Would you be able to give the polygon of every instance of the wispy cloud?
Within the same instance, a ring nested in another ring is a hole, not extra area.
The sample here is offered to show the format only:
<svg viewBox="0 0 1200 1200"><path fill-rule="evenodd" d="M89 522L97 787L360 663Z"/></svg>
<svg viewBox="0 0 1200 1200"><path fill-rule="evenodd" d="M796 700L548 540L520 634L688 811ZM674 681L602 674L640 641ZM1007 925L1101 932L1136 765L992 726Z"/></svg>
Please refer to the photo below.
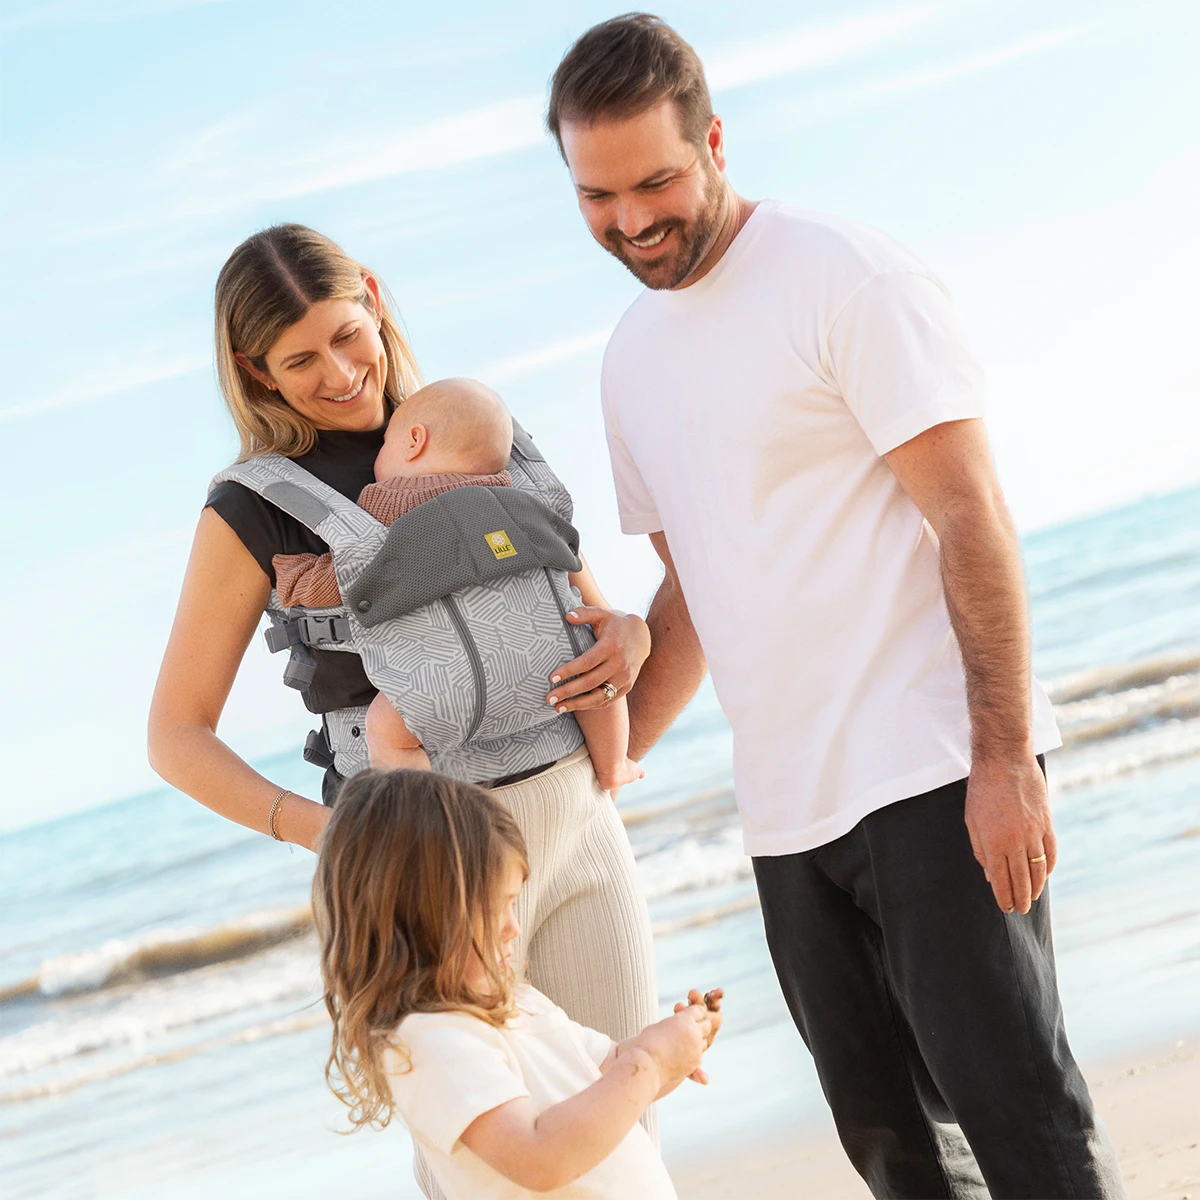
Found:
<svg viewBox="0 0 1200 1200"><path fill-rule="evenodd" d="M884 94L933 86L1013 61L1020 58L1055 48L1087 31L1087 25L1076 28L1057 30L1035 35L994 51L971 56L955 62L930 68L897 78L878 81L865 89L874 94Z"/></svg>
<svg viewBox="0 0 1200 1200"><path fill-rule="evenodd" d="M900 75L857 81L852 84L821 89L804 96L793 107L794 121L804 125L819 125L869 110L895 96L938 86L1036 54L1056 48L1088 31L1090 25L1050 31L1028 37L1001 48Z"/></svg>
<svg viewBox="0 0 1200 1200"><path fill-rule="evenodd" d="M739 45L727 51L704 55L706 76L713 91L729 90L811 68L829 65L873 49L931 20L941 11L941 5L922 5L890 13L868 14L832 24L805 25Z"/></svg>
<svg viewBox="0 0 1200 1200"><path fill-rule="evenodd" d="M314 135L294 111L286 118L289 105L279 102L269 111L259 108L229 115L177 142L149 172L153 204L131 217L124 213L113 222L89 229L87 237L108 236L133 229L215 215L265 203L294 199L377 181L474 162L543 144L542 96L527 95L491 103L408 128L398 127L394 121L349 141L344 132ZM283 129L291 136L303 129L303 140L278 136ZM278 146L273 159L262 147Z"/></svg>
<svg viewBox="0 0 1200 1200"><path fill-rule="evenodd" d="M483 106L383 139L380 147L360 157L339 161L333 155L322 169L300 177L273 194L288 198L414 172L428 171L492 157L543 143L541 120L543 101L540 95L530 95Z"/></svg>
<svg viewBox="0 0 1200 1200"><path fill-rule="evenodd" d="M479 377L491 383L503 383L573 359L581 355L602 349L607 343L612 330L601 329L556 342L537 349L495 360L477 370Z"/></svg>
<svg viewBox="0 0 1200 1200"><path fill-rule="evenodd" d="M20 3L7 0L5 13L0 19L0 30L13 30L48 24L65 23L75 24L116 22L126 20L137 20L181 9L205 5L227 3L231 0L50 0L46 2Z"/></svg>
<svg viewBox="0 0 1200 1200"><path fill-rule="evenodd" d="M93 367L76 373L45 395L0 409L0 424L112 396L150 384L167 381L210 367L211 361L208 356L164 353L161 349L147 351L132 350L120 358L110 356Z"/></svg>

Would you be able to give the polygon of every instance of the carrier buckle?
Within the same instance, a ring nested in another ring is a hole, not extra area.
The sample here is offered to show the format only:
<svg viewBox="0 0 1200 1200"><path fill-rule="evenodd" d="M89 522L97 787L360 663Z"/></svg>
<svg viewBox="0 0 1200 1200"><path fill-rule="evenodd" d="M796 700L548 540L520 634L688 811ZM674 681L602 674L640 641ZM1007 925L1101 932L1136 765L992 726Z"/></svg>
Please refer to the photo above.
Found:
<svg viewBox="0 0 1200 1200"><path fill-rule="evenodd" d="M347 642L351 637L349 622L346 618L330 616L326 617L304 616L295 621L299 628L299 640L308 646L318 646L323 644Z"/></svg>
<svg viewBox="0 0 1200 1200"><path fill-rule="evenodd" d="M271 627L265 631L264 638L270 652L275 653L296 645L315 646L348 642L352 636L349 621L343 617L330 616L322 617L305 615Z"/></svg>

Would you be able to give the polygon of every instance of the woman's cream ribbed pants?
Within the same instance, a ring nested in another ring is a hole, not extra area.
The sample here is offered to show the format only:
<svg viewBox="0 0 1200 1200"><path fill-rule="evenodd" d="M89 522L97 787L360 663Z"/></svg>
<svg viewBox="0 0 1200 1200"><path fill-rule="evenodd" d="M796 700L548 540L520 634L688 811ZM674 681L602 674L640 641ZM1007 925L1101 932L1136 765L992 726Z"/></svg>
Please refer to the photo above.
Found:
<svg viewBox="0 0 1200 1200"><path fill-rule="evenodd" d="M609 795L600 789L585 746L533 778L491 792L511 812L525 838L529 854L530 875L515 908L522 931L513 960L518 970L577 1022L596 1029L619 1041L635 1035L657 1018L658 1003L649 915L636 878L633 854L623 824ZM414 1163L418 1182L430 1200L441 1200L442 1195L418 1150ZM657 1141L654 1108L642 1120Z"/></svg>

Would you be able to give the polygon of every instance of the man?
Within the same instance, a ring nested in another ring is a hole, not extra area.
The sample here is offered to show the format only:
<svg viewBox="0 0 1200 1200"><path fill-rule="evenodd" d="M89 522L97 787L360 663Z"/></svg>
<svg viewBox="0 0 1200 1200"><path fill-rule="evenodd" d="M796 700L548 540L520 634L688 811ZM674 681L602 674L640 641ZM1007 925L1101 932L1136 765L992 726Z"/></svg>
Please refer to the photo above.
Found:
<svg viewBox="0 0 1200 1200"><path fill-rule="evenodd" d="M984 428L981 378L941 285L917 259L883 236L852 224L738 196L726 178L723 135L695 52L659 18L632 13L591 28L565 56L554 77L548 115L591 234L647 287L621 320L606 350L601 390L623 530L649 535L666 568L649 616L655 646L630 697L636 756L654 742L698 686L707 662L735 737L735 784L771 952L792 1016L813 1054L847 1154L877 1196L1123 1196L1121 1178L1064 1035L1044 887L1057 855L1040 755L1060 744L1049 703L1030 675L1028 622L1017 540L995 475Z"/></svg>

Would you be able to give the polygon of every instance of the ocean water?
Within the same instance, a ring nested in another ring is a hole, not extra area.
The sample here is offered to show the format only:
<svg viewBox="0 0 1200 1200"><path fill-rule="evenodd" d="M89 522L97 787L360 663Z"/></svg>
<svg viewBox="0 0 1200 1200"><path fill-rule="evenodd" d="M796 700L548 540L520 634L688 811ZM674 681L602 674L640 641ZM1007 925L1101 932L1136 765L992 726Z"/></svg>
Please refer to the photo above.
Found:
<svg viewBox="0 0 1200 1200"><path fill-rule="evenodd" d="M352 1180L355 1196L414 1196L406 1134L398 1128L349 1136L321 1075L328 1040L306 907L313 860L224 821L167 788L0 837L0 1154L7 1197L322 1196ZM1190 489L1037 533L1024 540L1034 626L1035 666L1055 702L1066 744L1049 762L1061 856L1053 885L1059 967L1069 1031L1078 1057L1094 1060L1193 1030L1200 1024L1200 903L1195 886L1200 857L1200 489ZM647 761L647 781L624 792L620 803L652 910L664 1009L691 985L726 987L726 1026L710 1057L711 1088L685 1087L661 1107L667 1161L771 1122L794 1125L820 1113L822 1101L810 1064L785 1012L766 953L748 860L742 854L731 785L729 730L707 686ZM316 777L296 752L256 764L280 782L311 791Z"/></svg>

